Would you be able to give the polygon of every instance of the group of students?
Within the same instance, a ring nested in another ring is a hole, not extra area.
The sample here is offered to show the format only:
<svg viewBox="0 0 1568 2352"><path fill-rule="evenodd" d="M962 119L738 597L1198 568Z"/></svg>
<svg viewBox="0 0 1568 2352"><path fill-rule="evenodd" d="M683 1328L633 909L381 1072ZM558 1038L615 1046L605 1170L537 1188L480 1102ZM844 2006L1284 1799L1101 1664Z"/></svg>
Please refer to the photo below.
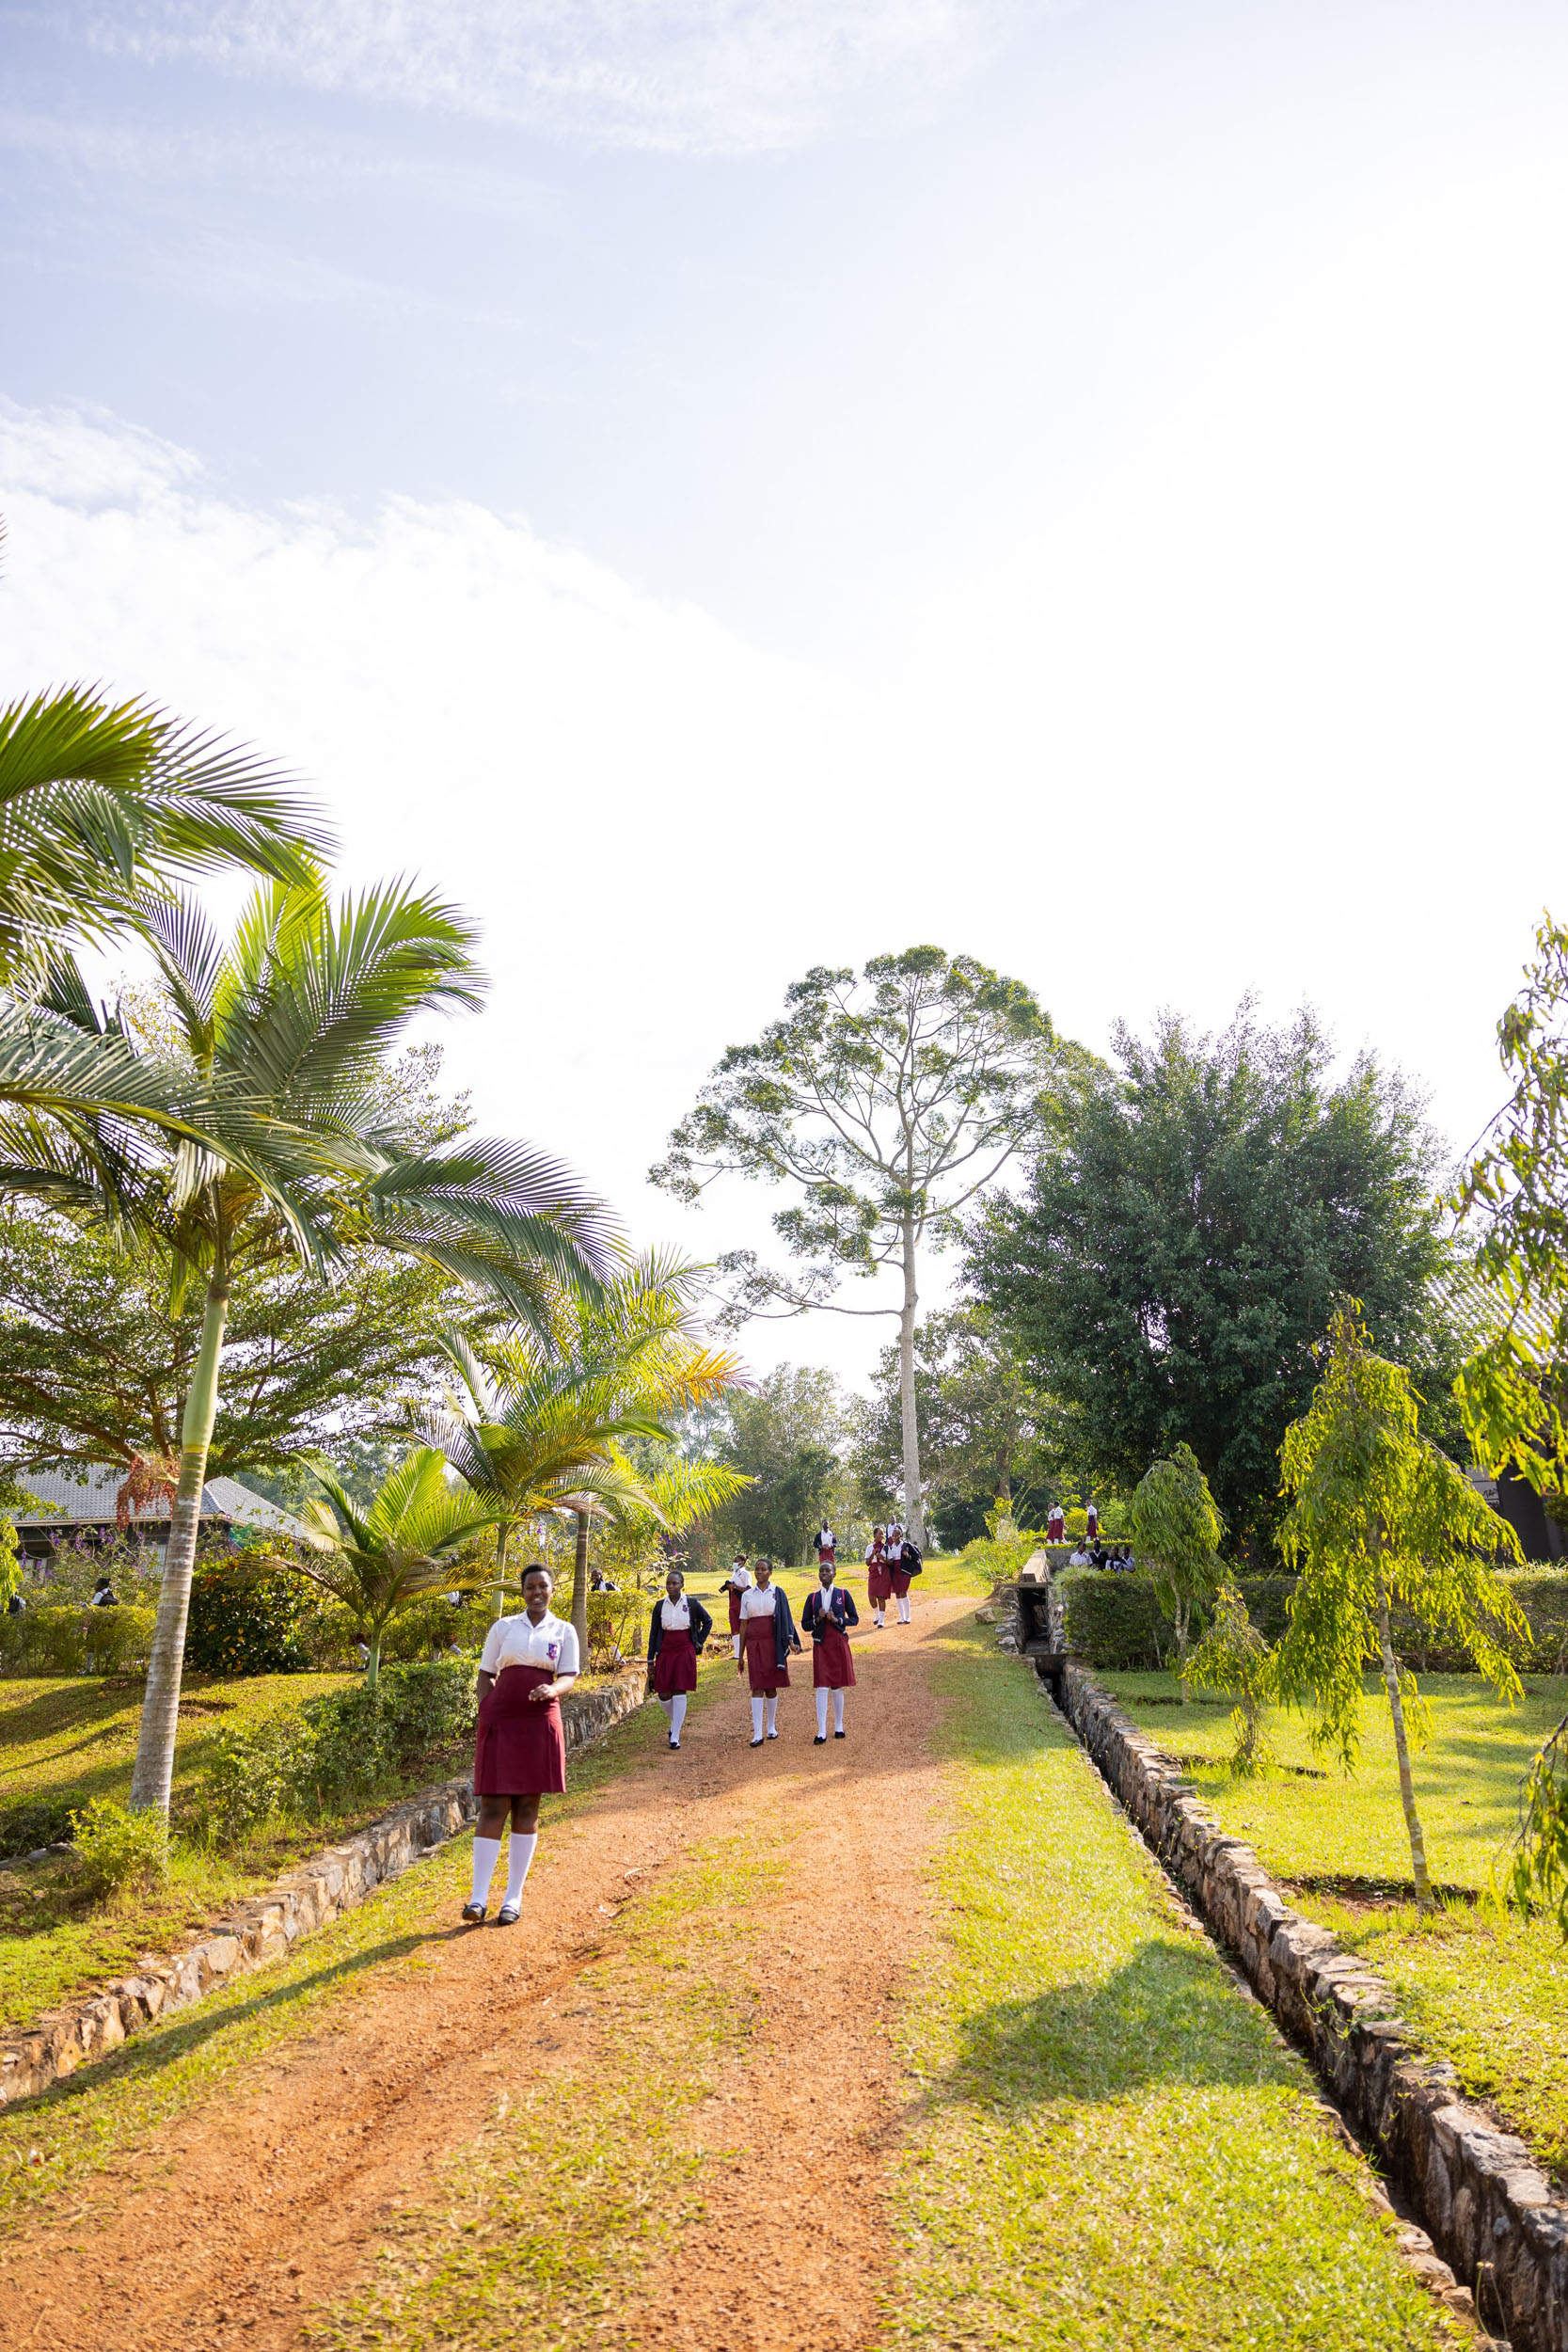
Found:
<svg viewBox="0 0 1568 2352"><path fill-rule="evenodd" d="M474 1788L480 1804L474 1841L472 1892L461 1916L468 1925L483 1924L504 1831L510 1826L507 1883L497 1924L515 1925L536 1847L541 1798L565 1788L565 1740L559 1702L581 1670L575 1627L552 1612L553 1577L542 1564L531 1564L523 1574L523 1613L493 1622L480 1658ZM818 1583L803 1604L798 1630L787 1595L772 1580L772 1562L737 1555L724 1582L736 1670L750 1682L752 1749L777 1738L777 1695L790 1685L789 1658L802 1654L801 1632L811 1638L816 1724L814 1745L826 1745L831 1701L834 1740L845 1739L845 1693L857 1681L848 1632L861 1622L853 1597L837 1582L836 1539L826 1526L818 1532ZM651 1618L647 1654L651 1685L667 1718L669 1748L678 1750L698 1659L713 1630L713 1618L698 1599L686 1594L683 1571L672 1565ZM922 1570L921 1555L895 1526L876 1530L866 1558L875 1625L882 1625L887 1598L897 1599L900 1622L908 1623L910 1581Z"/></svg>
<svg viewBox="0 0 1568 2352"><path fill-rule="evenodd" d="M1046 1527L1047 1542L1059 1543L1066 1541L1066 1514L1061 1503L1053 1503L1048 1512ZM1100 1517L1097 1505L1091 1502L1086 1506L1085 1539L1092 1544L1099 1536Z"/></svg>

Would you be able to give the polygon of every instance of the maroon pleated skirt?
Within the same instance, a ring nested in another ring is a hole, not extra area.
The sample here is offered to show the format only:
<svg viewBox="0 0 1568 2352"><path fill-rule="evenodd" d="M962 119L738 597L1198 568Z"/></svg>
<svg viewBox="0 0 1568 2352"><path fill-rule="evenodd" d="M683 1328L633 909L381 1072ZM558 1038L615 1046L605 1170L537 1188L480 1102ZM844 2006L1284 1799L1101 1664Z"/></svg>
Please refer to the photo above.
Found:
<svg viewBox="0 0 1568 2352"><path fill-rule="evenodd" d="M875 1561L867 1565L867 1597L873 1601L884 1601L891 1597L893 1589L891 1573L885 1561Z"/></svg>
<svg viewBox="0 0 1568 2352"><path fill-rule="evenodd" d="M787 1664L781 1666L777 1661L777 1635L773 1616L750 1617L745 1624L745 1662L752 1694L765 1694L790 1685Z"/></svg>
<svg viewBox="0 0 1568 2352"><path fill-rule="evenodd" d="M813 1659L813 1687L836 1689L853 1686L856 1681L851 1647L846 1634L834 1625L826 1629L819 1640L814 1643Z"/></svg>
<svg viewBox="0 0 1568 2352"><path fill-rule="evenodd" d="M907 1597L911 1587L911 1575L901 1567L889 1568L888 1575L891 1591L894 1596L900 1598Z"/></svg>
<svg viewBox="0 0 1568 2352"><path fill-rule="evenodd" d="M536 1706L529 1693L554 1679L552 1672L533 1666L514 1665L504 1668L480 1706L476 1740L474 1788L478 1795L512 1796L565 1791L565 1741L558 1700Z"/></svg>
<svg viewBox="0 0 1568 2352"><path fill-rule="evenodd" d="M741 1591L732 1587L728 1593L728 1605L729 1628L732 1635L739 1631L741 1621L740 1612L743 1596Z"/></svg>
<svg viewBox="0 0 1568 2352"><path fill-rule="evenodd" d="M697 1655L690 1630L664 1629L661 1633L659 1647L654 1662L653 1683L656 1693L661 1700L676 1693L694 1691L697 1686Z"/></svg>

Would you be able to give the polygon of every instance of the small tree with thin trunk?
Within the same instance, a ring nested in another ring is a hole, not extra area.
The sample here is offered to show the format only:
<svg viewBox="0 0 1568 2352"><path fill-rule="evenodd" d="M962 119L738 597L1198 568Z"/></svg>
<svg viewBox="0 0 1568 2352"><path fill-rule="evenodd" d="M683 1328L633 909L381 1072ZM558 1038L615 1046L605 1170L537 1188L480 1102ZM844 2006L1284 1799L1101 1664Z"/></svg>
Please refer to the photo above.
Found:
<svg viewBox="0 0 1568 2352"><path fill-rule="evenodd" d="M898 1318L905 1526L926 1545L913 1369L920 1256L953 1240L959 1217L1024 1145L1040 1135L1051 1111L1051 1089L1087 1058L1056 1040L1049 1018L1024 985L932 946L871 960L862 973L816 966L786 992L785 1012L755 1043L730 1048L673 1136L668 1158L651 1171L651 1180L693 1202L711 1181L726 1172L796 1187L800 1199L772 1220L786 1248L805 1267L793 1278L763 1269L752 1252L732 1253L719 1263L734 1279L733 1313L791 1315L815 1308ZM898 1306L848 1308L832 1296L846 1272L871 1278L895 1268L903 1293Z"/></svg>
<svg viewBox="0 0 1568 2352"><path fill-rule="evenodd" d="M1231 1770L1241 1775L1256 1774L1274 1760L1265 1726L1266 1708L1276 1693L1276 1658L1250 1618L1244 1599L1236 1585L1227 1580L1217 1590L1211 1622L1187 1661L1186 1678L1200 1689L1217 1691L1237 1701L1229 1720L1234 1740Z"/></svg>
<svg viewBox="0 0 1568 2352"><path fill-rule="evenodd" d="M1169 1459L1155 1462L1142 1479L1131 1503L1131 1524L1137 1555L1155 1584L1162 1609L1174 1627L1183 1704L1187 1701L1186 1669L1193 1609L1214 1592L1220 1583L1219 1546L1224 1529L1205 1478L1191 1447L1180 1442Z"/></svg>
<svg viewBox="0 0 1568 2352"><path fill-rule="evenodd" d="M1404 1610L1427 1635L1464 1645L1500 1696L1514 1701L1522 1690L1503 1639L1525 1629L1518 1608L1490 1565L1500 1552L1518 1558L1517 1538L1467 1477L1419 1431L1418 1396L1406 1372L1370 1350L1357 1302L1349 1301L1336 1315L1323 1352L1323 1375L1307 1412L1291 1426L1281 1451L1284 1492L1291 1499L1283 1532L1287 1554L1300 1570L1289 1629L1277 1655L1280 1696L1319 1710L1311 1737L1315 1750L1334 1749L1348 1772L1359 1756L1364 1671L1373 1663L1381 1672L1390 1713L1418 1905L1431 1906L1431 1878L1412 1778L1411 1749L1428 1737L1428 1723L1413 1677L1395 1653L1392 1612Z"/></svg>

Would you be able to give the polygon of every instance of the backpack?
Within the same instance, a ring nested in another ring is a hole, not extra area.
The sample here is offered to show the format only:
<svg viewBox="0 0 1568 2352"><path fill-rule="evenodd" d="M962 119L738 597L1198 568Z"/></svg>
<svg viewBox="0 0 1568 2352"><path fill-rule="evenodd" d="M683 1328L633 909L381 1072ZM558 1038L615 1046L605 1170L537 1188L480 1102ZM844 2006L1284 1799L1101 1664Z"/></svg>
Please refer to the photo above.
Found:
<svg viewBox="0 0 1568 2352"><path fill-rule="evenodd" d="M920 1574L923 1568L923 1556L918 1547L906 1537L903 1547L901 1565L903 1571L911 1577Z"/></svg>

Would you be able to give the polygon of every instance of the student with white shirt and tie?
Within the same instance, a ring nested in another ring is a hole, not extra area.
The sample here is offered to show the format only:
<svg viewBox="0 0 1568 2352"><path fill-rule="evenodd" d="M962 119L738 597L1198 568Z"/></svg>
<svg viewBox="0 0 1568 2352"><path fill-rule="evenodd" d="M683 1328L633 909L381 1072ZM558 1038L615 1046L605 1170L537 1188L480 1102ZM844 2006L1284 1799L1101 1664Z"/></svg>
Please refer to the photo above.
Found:
<svg viewBox="0 0 1568 2352"><path fill-rule="evenodd" d="M461 1915L468 1924L483 1924L504 1829L510 1817L511 1833L506 1896L498 1915L498 1925L515 1925L536 1844L540 1799L543 1793L562 1793L565 1787L565 1742L558 1700L579 1672L578 1643L572 1624L550 1613L554 1579L541 1564L531 1564L523 1577L524 1613L493 1622L481 1656L474 1788L481 1804L474 1842L473 1892Z"/></svg>
<svg viewBox="0 0 1568 2352"><path fill-rule="evenodd" d="M679 1750L689 1694L697 1686L697 1660L712 1629L712 1619L701 1603L685 1596L683 1570L673 1565L667 1570L665 1597L654 1605L647 1652L650 1683L669 1721L669 1748Z"/></svg>
<svg viewBox="0 0 1568 2352"><path fill-rule="evenodd" d="M727 1578L721 1587L728 1597L728 1614L733 1655L738 1661L741 1652L741 1614L744 1594L754 1586L755 1580L743 1552L737 1551Z"/></svg>
<svg viewBox="0 0 1568 2352"><path fill-rule="evenodd" d="M816 1744L826 1744L828 1708L831 1692L836 1739L845 1738L845 1690L855 1685L856 1677L847 1629L860 1622L853 1597L836 1584L833 1562L824 1560L819 1565L819 1587L806 1598L802 1611L801 1627L813 1639L813 1677L816 1717Z"/></svg>

